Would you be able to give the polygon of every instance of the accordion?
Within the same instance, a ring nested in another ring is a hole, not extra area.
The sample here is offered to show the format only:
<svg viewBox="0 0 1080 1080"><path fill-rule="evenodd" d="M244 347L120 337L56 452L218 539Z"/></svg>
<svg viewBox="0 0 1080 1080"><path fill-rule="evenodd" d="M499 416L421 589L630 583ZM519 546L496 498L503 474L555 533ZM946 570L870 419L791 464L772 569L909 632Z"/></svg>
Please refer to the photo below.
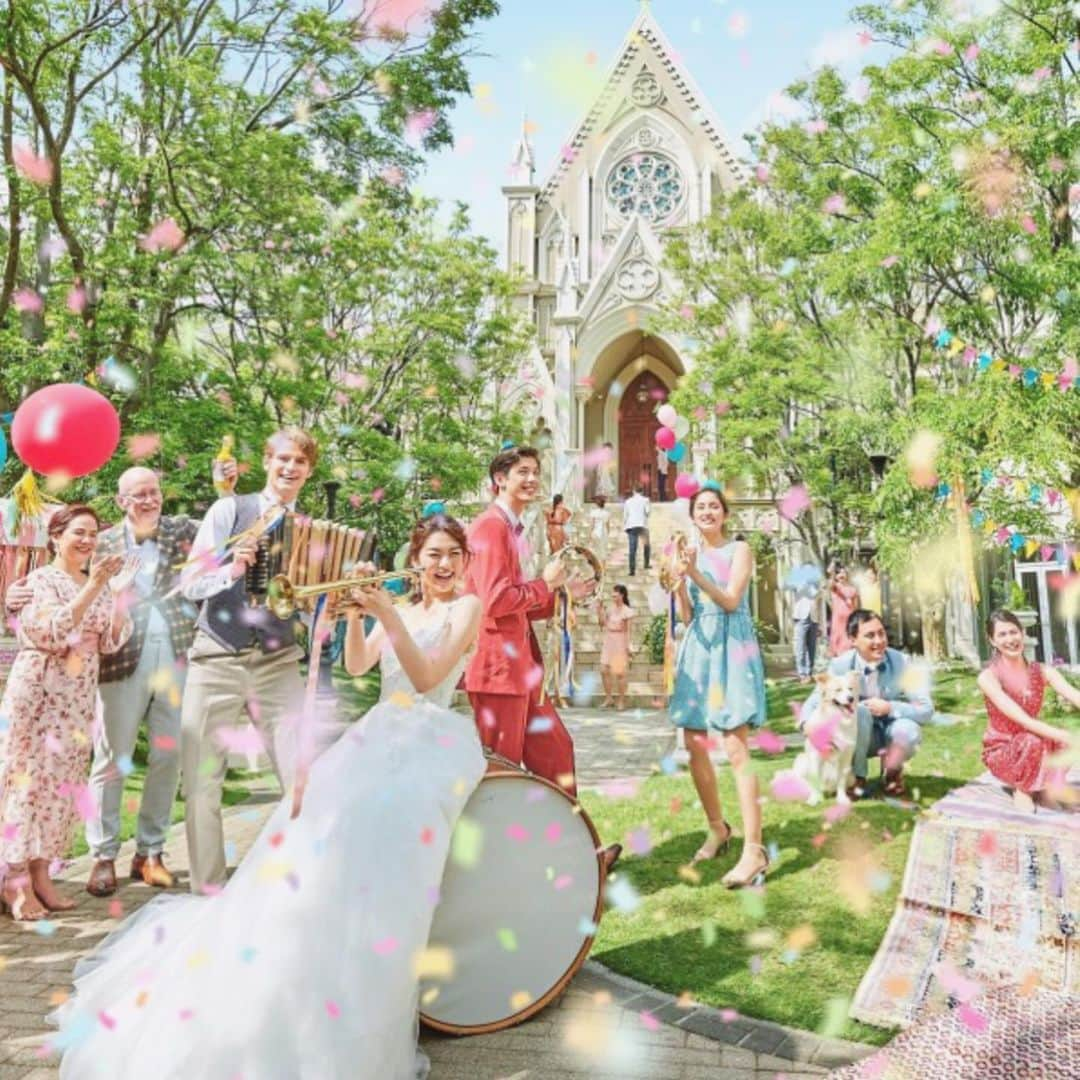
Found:
<svg viewBox="0 0 1080 1080"><path fill-rule="evenodd" d="M375 533L323 520L315 520L293 512L286 512L274 526L259 537L255 562L245 571L245 585L252 602L265 601L275 578L285 577L293 587L318 585L338 581L347 575L357 563L369 560L373 554ZM310 604L300 606L313 607L315 599L312 595Z"/></svg>

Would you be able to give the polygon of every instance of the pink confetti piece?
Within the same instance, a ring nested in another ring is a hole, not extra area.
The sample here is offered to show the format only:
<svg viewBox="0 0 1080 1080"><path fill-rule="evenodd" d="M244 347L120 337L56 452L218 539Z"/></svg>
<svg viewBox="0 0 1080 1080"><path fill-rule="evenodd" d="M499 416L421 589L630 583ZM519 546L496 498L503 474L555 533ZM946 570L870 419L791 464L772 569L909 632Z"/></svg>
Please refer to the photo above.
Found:
<svg viewBox="0 0 1080 1080"><path fill-rule="evenodd" d="M782 517L789 521L793 521L805 510L811 506L810 498L805 487L801 485L794 486L778 500L777 506Z"/></svg>
<svg viewBox="0 0 1080 1080"><path fill-rule="evenodd" d="M661 1025L659 1020L650 1012L644 1010L639 1013L639 1017L642 1024L646 1029L652 1032L659 1030Z"/></svg>
<svg viewBox="0 0 1080 1080"><path fill-rule="evenodd" d="M161 445L161 440L159 435L152 433L131 435L127 440L128 455L134 460L140 461L157 453Z"/></svg>
<svg viewBox="0 0 1080 1080"><path fill-rule="evenodd" d="M527 829L518 824L511 824L506 829L506 834L508 838L516 842L525 842L529 840L530 835Z"/></svg>
<svg viewBox="0 0 1080 1080"><path fill-rule="evenodd" d="M175 252L182 246L185 240L185 235L173 218L166 218L153 226L147 234L140 240L139 245L142 250L152 254L164 251Z"/></svg>
<svg viewBox="0 0 1080 1080"><path fill-rule="evenodd" d="M879 265L883 268L890 268L899 262L899 256L895 255L889 255L881 260Z"/></svg>
<svg viewBox="0 0 1080 1080"><path fill-rule="evenodd" d="M823 119L818 118L807 122L803 127L807 134L814 135L821 134L828 130L828 123Z"/></svg>
<svg viewBox="0 0 1080 1080"><path fill-rule="evenodd" d="M371 19L374 26L378 31L397 33L406 33L416 30L438 4L439 0L362 0L361 9L364 16Z"/></svg>
<svg viewBox="0 0 1080 1080"><path fill-rule="evenodd" d="M1033 217L1029 214L1024 214L1021 219L1021 226L1024 231L1030 235L1034 235L1038 232L1038 227Z"/></svg>
<svg viewBox="0 0 1080 1080"><path fill-rule="evenodd" d="M405 136L408 141L414 144L419 144L423 139L435 126L437 119L437 112L432 109L425 109L408 114L405 123Z"/></svg>
<svg viewBox="0 0 1080 1080"><path fill-rule="evenodd" d="M66 306L71 313L77 315L81 315L85 309L87 304L87 297L86 290L81 286L75 286L69 290L66 299Z"/></svg>
<svg viewBox="0 0 1080 1080"><path fill-rule="evenodd" d="M18 312L32 314L41 314L44 309L44 302L41 296L33 290L28 288L16 289L12 296L12 304Z"/></svg>
<svg viewBox="0 0 1080 1080"><path fill-rule="evenodd" d="M627 846L630 852L636 855L641 856L647 855L652 849L652 845L650 836L650 832L647 826L632 830L627 836Z"/></svg>
<svg viewBox="0 0 1080 1080"><path fill-rule="evenodd" d="M550 843L556 843L561 839L562 833L562 825L554 821L546 827L544 831L545 839Z"/></svg>
<svg viewBox="0 0 1080 1080"><path fill-rule="evenodd" d="M782 753L786 748L786 742L782 737L767 729L761 729L748 739L749 745L760 750L765 753L770 754Z"/></svg>
<svg viewBox="0 0 1080 1080"><path fill-rule="evenodd" d="M850 803L835 803L827 808L823 813L824 820L830 824L834 824L850 814L852 808Z"/></svg>
<svg viewBox="0 0 1080 1080"><path fill-rule="evenodd" d="M24 144L14 146L12 155L15 166L18 172L31 182L45 187L52 182L54 171L53 162L49 157L37 155L32 148Z"/></svg>
<svg viewBox="0 0 1080 1080"><path fill-rule="evenodd" d="M164 751L171 751L177 749L177 741L175 737L167 735L156 735L153 740L153 745L158 749Z"/></svg>
<svg viewBox="0 0 1080 1080"><path fill-rule="evenodd" d="M388 956L395 952L399 947L399 941L393 937L388 937L373 943L372 949L378 956Z"/></svg>
<svg viewBox="0 0 1080 1080"><path fill-rule="evenodd" d="M839 192L828 197L821 206L825 213L837 215L843 214L847 210L845 196Z"/></svg>
<svg viewBox="0 0 1080 1080"><path fill-rule="evenodd" d="M972 1006L963 1003L956 1010L957 1017L968 1029L977 1034L985 1032L989 1026L987 1018L984 1014Z"/></svg>
<svg viewBox="0 0 1080 1080"><path fill-rule="evenodd" d="M811 796L811 789L807 782L790 770L783 770L775 775L770 786L773 797L779 801L805 802Z"/></svg>
<svg viewBox="0 0 1080 1080"><path fill-rule="evenodd" d="M832 753L835 734L839 726L839 714L832 712L805 728L805 732L807 740L821 756L827 756Z"/></svg>
<svg viewBox="0 0 1080 1080"><path fill-rule="evenodd" d="M181 1021L187 1021L193 1018L195 1014L193 1009L185 1008L179 1011L178 1016Z"/></svg>
<svg viewBox="0 0 1080 1080"><path fill-rule="evenodd" d="M341 1014L341 1010L337 1003L331 1000L325 1000L325 1008L329 1018L335 1020L339 1018Z"/></svg>
<svg viewBox="0 0 1080 1080"><path fill-rule="evenodd" d="M119 919L123 917L123 903L118 899L112 899L108 906L108 913L110 918L115 919Z"/></svg>
<svg viewBox="0 0 1080 1080"><path fill-rule="evenodd" d="M972 43L965 48L963 55L966 60L973 61L980 55L980 47L977 43Z"/></svg>
<svg viewBox="0 0 1080 1080"><path fill-rule="evenodd" d="M723 1022L733 1022L738 1019L739 1015L737 1011L733 1009L728 1008L720 1010L720 1015Z"/></svg>
<svg viewBox="0 0 1080 1080"><path fill-rule="evenodd" d="M107 1030L114 1030L116 1026L116 1020L103 1010L98 1012L98 1020Z"/></svg>
<svg viewBox="0 0 1080 1080"><path fill-rule="evenodd" d="M565 889L572 885L573 881L573 876L564 874L556 877L553 884L556 891L560 891Z"/></svg>

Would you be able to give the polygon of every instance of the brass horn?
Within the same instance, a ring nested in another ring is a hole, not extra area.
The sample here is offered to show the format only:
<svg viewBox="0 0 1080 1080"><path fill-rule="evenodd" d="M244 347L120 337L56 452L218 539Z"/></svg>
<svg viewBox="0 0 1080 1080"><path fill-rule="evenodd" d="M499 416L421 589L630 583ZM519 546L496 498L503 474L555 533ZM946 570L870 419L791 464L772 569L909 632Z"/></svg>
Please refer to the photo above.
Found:
<svg viewBox="0 0 1080 1080"><path fill-rule="evenodd" d="M684 572L688 542L686 534L680 530L671 534L662 547L659 569L659 585L666 593L672 593L678 588Z"/></svg>
<svg viewBox="0 0 1080 1080"><path fill-rule="evenodd" d="M405 569L361 577L354 577L334 581L302 586L294 585L287 575L279 574L272 578L267 589L266 606L277 619L287 620L307 601L318 596L366 585L380 585L390 581L406 578L414 579L420 576L420 571L415 569Z"/></svg>

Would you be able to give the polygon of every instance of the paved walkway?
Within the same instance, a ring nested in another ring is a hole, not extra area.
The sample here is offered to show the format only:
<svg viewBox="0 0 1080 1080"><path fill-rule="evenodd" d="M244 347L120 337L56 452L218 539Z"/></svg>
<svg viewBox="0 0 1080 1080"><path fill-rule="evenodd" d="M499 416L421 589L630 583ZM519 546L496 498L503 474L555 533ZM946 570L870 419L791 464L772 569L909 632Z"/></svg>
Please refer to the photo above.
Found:
<svg viewBox="0 0 1080 1080"><path fill-rule="evenodd" d="M431 1080L613 1080L617 1077L674 1080L764 1080L780 1073L790 1077L822 1074L829 1067L859 1058L871 1048L833 1041L680 1001L589 963L558 1002L527 1023L507 1031L462 1040L426 1033L421 1041L432 1062ZM91 863L86 856L72 864L62 877L64 893L79 899L78 909L45 925L18 924L0 918L0 1080L42 1080L57 1077L56 1064L44 1045L50 1031L45 1016L68 994L73 965L123 918L149 900L154 890L127 881L112 900L91 899L83 889ZM674 747L674 737L663 713L568 710L567 716L577 744L581 781L591 787L613 778L646 777ZM242 858L277 799L267 786L226 814L226 840ZM166 849L167 861L186 879L186 855L181 830L174 829ZM126 871L132 852L130 843L123 848L117 869Z"/></svg>

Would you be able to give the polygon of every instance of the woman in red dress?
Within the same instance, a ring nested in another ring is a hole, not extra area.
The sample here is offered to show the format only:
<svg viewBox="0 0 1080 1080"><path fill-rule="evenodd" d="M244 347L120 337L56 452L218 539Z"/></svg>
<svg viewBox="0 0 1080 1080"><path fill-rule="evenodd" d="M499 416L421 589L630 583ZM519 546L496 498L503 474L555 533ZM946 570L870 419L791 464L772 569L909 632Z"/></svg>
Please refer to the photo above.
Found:
<svg viewBox="0 0 1080 1080"><path fill-rule="evenodd" d="M1052 667L1045 668L1037 662L1028 663L1024 656L1024 637L1022 625L1016 615L1006 610L995 610L989 617L986 629L995 655L977 679L984 696L989 721L983 741L982 760L992 774L1011 789L1017 807L1032 813L1037 805L1053 809L1061 808L1053 790L1065 786L1064 770L1051 767L1047 759L1067 745L1070 737L1065 729L1048 724L1039 719L1047 684L1064 700L1080 710L1080 692L1072 686Z"/></svg>

